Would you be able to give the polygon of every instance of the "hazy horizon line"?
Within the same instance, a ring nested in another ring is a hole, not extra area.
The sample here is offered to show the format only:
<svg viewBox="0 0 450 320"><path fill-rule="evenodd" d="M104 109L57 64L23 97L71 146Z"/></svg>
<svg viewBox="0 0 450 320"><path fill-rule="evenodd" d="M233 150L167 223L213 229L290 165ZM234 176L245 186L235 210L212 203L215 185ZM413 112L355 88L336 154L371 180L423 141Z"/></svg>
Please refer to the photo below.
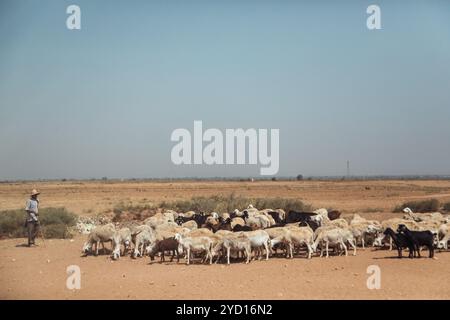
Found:
<svg viewBox="0 0 450 320"><path fill-rule="evenodd" d="M274 180L279 181L296 181L319 180L394 180L398 179L403 180L421 180L434 179L445 180L450 179L450 174L401 174L397 175L393 174L376 174L372 175L303 175L303 179L298 179L297 176L277 176L265 177L245 176L223 177L219 176L203 177L194 176L178 177L149 177L137 178L133 177L125 178L107 177L93 178L53 178L31 179L0 179L0 183L35 182L49 182L56 181L60 182L81 181L107 181L111 182L142 181L193 181L191 180L200 181L270 181Z"/></svg>

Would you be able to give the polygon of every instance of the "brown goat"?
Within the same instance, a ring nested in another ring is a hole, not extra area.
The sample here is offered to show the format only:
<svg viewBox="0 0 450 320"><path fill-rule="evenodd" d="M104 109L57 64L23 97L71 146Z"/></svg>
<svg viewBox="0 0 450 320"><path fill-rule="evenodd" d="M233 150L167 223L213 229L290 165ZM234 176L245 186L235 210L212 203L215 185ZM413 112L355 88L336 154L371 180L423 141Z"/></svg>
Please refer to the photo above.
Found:
<svg viewBox="0 0 450 320"><path fill-rule="evenodd" d="M341 214L341 212L337 210L333 210L329 212L328 213L328 218L331 220L335 220L339 218Z"/></svg>
<svg viewBox="0 0 450 320"><path fill-rule="evenodd" d="M153 261L156 254L160 252L161 254L161 258L160 262L165 262L164 252L167 251L172 251L172 256L170 260L170 262L172 262L176 252L177 258L177 262L179 262L179 252L178 248L179 246L179 242L174 238L169 238L163 240L157 241L152 245L150 247L148 252L150 257L151 261Z"/></svg>

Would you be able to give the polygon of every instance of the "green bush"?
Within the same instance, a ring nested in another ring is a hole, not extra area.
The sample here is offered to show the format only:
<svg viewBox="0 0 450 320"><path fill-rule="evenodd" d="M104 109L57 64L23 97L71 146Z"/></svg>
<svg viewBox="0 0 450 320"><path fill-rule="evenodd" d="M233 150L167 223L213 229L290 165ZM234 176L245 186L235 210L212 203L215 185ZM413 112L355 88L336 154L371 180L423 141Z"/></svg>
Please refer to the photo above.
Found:
<svg viewBox="0 0 450 320"><path fill-rule="evenodd" d="M45 238L59 238L63 239L71 237L70 228L76 224L77 216L63 208L44 208L39 210L39 217L42 230ZM6 237L13 238L26 236L25 223L27 213L23 210L20 209L16 210L12 210L0 211L0 237Z"/></svg>
<svg viewBox="0 0 450 320"><path fill-rule="evenodd" d="M72 234L68 226L63 224L53 224L49 225L42 225L42 230L45 238L52 238L63 239L72 238Z"/></svg>
<svg viewBox="0 0 450 320"><path fill-rule="evenodd" d="M23 210L8 210L4 211L0 211L0 237L13 237L13 238L25 236L25 228L24 226L26 214Z"/></svg>
<svg viewBox="0 0 450 320"><path fill-rule="evenodd" d="M436 199L426 199L428 200L414 201L410 201L406 202L401 205L397 206L394 208L394 212L402 212L403 208L409 207L413 212L417 212L421 213L426 212L434 212L438 211L440 207L440 202Z"/></svg>
<svg viewBox="0 0 450 320"><path fill-rule="evenodd" d="M450 201L443 204L443 209L448 212L450 212Z"/></svg>
<svg viewBox="0 0 450 320"><path fill-rule="evenodd" d="M365 208L361 210L361 212L368 213L372 213L383 212L383 209L381 208Z"/></svg>
<svg viewBox="0 0 450 320"><path fill-rule="evenodd" d="M134 216L136 218L140 217L140 214L145 211L150 210L156 211L157 207L151 203L147 204L134 204L131 202L124 202L122 201L117 204L113 209L113 213L114 215L112 219L113 222L118 222L124 220L126 220L130 218L130 216Z"/></svg>
<svg viewBox="0 0 450 320"><path fill-rule="evenodd" d="M157 209L155 208L157 207L152 204L134 204L131 202L126 202L120 201L113 209L113 213L115 214L119 214L125 211L133 213L138 213L143 211L146 210Z"/></svg>

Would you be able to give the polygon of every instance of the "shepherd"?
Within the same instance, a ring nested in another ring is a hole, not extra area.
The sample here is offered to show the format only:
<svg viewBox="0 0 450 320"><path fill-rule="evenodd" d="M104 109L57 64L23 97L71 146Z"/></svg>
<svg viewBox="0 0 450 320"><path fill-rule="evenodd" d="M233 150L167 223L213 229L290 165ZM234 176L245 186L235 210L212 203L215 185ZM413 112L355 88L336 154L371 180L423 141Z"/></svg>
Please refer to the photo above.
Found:
<svg viewBox="0 0 450 320"><path fill-rule="evenodd" d="M25 224L27 230L28 240L28 247L31 247L31 245L35 245L35 239L37 234L38 234L40 222L39 221L38 207L39 205L38 195L41 193L36 190L37 189L33 189L31 193L31 197L27 200L25 209L27 213L26 223Z"/></svg>

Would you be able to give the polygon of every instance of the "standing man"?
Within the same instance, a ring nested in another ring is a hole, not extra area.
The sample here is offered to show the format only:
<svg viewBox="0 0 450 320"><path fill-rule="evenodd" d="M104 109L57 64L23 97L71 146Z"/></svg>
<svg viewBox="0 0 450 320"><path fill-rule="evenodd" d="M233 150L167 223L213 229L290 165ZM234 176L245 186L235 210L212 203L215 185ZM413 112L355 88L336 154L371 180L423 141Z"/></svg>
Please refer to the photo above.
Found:
<svg viewBox="0 0 450 320"><path fill-rule="evenodd" d="M27 200L25 209L27 213L26 225L28 237L28 244L29 248L32 244L35 244L35 238L38 232L39 225L38 214L38 209L39 203L38 196L40 193L35 189L33 189L31 195L30 199Z"/></svg>

